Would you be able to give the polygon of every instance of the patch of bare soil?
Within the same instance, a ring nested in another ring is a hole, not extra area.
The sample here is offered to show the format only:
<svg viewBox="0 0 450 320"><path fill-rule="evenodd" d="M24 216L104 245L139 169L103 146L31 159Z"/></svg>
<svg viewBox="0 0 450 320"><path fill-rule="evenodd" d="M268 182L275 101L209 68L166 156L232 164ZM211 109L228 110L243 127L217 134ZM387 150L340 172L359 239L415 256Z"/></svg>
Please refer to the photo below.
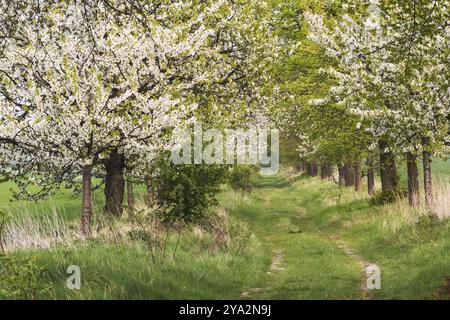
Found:
<svg viewBox="0 0 450 320"><path fill-rule="evenodd" d="M375 264L366 260L357 253L347 244L343 240L337 236L333 235L328 237L328 239L333 241L337 246L340 249L347 255L357 262L360 266L361 270L361 281L360 286L363 296L363 300L368 300L372 299L371 290L368 289L367 282L369 276L367 272L368 268L375 265Z"/></svg>
<svg viewBox="0 0 450 320"><path fill-rule="evenodd" d="M275 250L274 253L271 264L270 269L271 270L266 273L269 275L273 274L275 272L280 272L285 270L285 269L282 265L282 259L283 255L282 251L278 250ZM264 291L264 288L250 288L240 294L240 298L250 299L254 295Z"/></svg>

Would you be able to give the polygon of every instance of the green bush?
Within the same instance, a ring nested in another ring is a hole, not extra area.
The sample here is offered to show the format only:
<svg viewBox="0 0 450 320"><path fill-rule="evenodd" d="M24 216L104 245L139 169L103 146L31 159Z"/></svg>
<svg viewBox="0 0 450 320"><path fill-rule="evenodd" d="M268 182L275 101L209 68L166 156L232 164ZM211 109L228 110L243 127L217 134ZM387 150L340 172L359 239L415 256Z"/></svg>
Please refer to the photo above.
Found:
<svg viewBox="0 0 450 320"><path fill-rule="evenodd" d="M46 272L45 268L38 266L34 258L20 258L13 256L4 254L0 254L0 299L35 299L50 290L52 286L48 285L44 286L40 285L40 281Z"/></svg>
<svg viewBox="0 0 450 320"><path fill-rule="evenodd" d="M420 228L425 229L428 231L429 229L439 225L441 222L437 216L432 212L431 211L427 211L426 214L421 215L418 220L416 224L417 227Z"/></svg>
<svg viewBox="0 0 450 320"><path fill-rule="evenodd" d="M231 186L234 191L238 191L250 193L253 189L253 185L252 181L254 174L254 167L242 165L238 165L233 167L230 171L229 178L229 182Z"/></svg>
<svg viewBox="0 0 450 320"><path fill-rule="evenodd" d="M217 204L216 196L220 191L221 186L225 181L227 170L226 166L216 165L175 165L169 160L159 162L158 169L154 180L157 188L156 199L162 210L161 220L193 222L206 215L210 207Z"/></svg>
<svg viewBox="0 0 450 320"><path fill-rule="evenodd" d="M408 190L406 189L399 188L399 189L392 191L385 192L381 191L377 191L374 195L370 200L370 204L373 205L382 205L396 202L398 199L403 198L408 196Z"/></svg>

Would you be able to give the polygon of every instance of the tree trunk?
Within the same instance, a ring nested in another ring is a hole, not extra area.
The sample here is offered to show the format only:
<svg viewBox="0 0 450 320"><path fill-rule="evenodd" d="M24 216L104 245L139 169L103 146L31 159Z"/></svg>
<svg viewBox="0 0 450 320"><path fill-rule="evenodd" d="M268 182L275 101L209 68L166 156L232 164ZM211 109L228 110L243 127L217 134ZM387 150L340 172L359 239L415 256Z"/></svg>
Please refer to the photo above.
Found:
<svg viewBox="0 0 450 320"><path fill-rule="evenodd" d="M340 187L346 186L345 185L345 166L341 164L339 164L338 167L338 182Z"/></svg>
<svg viewBox="0 0 450 320"><path fill-rule="evenodd" d="M312 177L316 177L318 174L318 168L317 161L313 160L315 161L312 161L311 166L311 175Z"/></svg>
<svg viewBox="0 0 450 320"><path fill-rule="evenodd" d="M419 206L419 184L418 177L417 156L409 151L406 156L407 160L408 187L408 200L410 206L415 208Z"/></svg>
<svg viewBox="0 0 450 320"><path fill-rule="evenodd" d="M334 168L332 164L330 163L328 163L328 178L332 179L333 178L333 174Z"/></svg>
<svg viewBox="0 0 450 320"><path fill-rule="evenodd" d="M123 204L124 196L125 182L123 174L124 168L124 157L117 152L118 151L113 151L108 159L105 164L106 173L105 186L105 213L114 215L118 216L122 215L123 211Z"/></svg>
<svg viewBox="0 0 450 320"><path fill-rule="evenodd" d="M129 210L133 210L134 208L135 201L134 196L133 184L131 181L127 181L127 201Z"/></svg>
<svg viewBox="0 0 450 320"><path fill-rule="evenodd" d="M379 143L380 153L380 172L382 188L382 192L391 192L397 190L398 184L398 179L396 167L395 157L391 151L385 152L385 150L388 146L385 141L381 140Z"/></svg>
<svg viewBox="0 0 450 320"><path fill-rule="evenodd" d="M353 186L355 183L355 177L353 168L351 163L348 163L344 165L345 184L346 187Z"/></svg>
<svg viewBox="0 0 450 320"><path fill-rule="evenodd" d="M360 192L362 189L362 178L361 165L361 161L359 160L355 162L354 163L353 167L354 171L354 174L355 190L356 191Z"/></svg>
<svg viewBox="0 0 450 320"><path fill-rule="evenodd" d="M302 161L301 164L301 171L305 173L307 172L307 165L306 161Z"/></svg>
<svg viewBox="0 0 450 320"><path fill-rule="evenodd" d="M81 226L81 230L83 235L85 236L89 235L90 231L90 224L92 212L91 199L91 193L92 189L91 184L92 166L85 166L82 170L82 205Z"/></svg>
<svg viewBox="0 0 450 320"><path fill-rule="evenodd" d="M320 173L321 179L326 179L326 170L325 166L326 166L325 162L322 161L320 164Z"/></svg>
<svg viewBox="0 0 450 320"><path fill-rule="evenodd" d="M308 162L306 164L306 171L307 175L312 176L312 164Z"/></svg>
<svg viewBox="0 0 450 320"><path fill-rule="evenodd" d="M323 179L329 179L331 177L332 173L332 169L331 165L327 162L323 161L322 163L321 161L321 166L320 171L322 180Z"/></svg>
<svg viewBox="0 0 450 320"><path fill-rule="evenodd" d="M375 194L375 178L374 169L373 160L370 156L367 160L367 167L368 165L367 172L368 190L368 194L372 196Z"/></svg>
<svg viewBox="0 0 450 320"><path fill-rule="evenodd" d="M423 168L424 180L425 202L426 206L429 210L432 206L433 202L432 183L431 162L431 155L428 149L430 144L430 142L429 138L424 138L422 139L423 151Z"/></svg>
<svg viewBox="0 0 450 320"><path fill-rule="evenodd" d="M152 208L155 203L155 193L153 185L151 179L148 179L147 182L147 205Z"/></svg>

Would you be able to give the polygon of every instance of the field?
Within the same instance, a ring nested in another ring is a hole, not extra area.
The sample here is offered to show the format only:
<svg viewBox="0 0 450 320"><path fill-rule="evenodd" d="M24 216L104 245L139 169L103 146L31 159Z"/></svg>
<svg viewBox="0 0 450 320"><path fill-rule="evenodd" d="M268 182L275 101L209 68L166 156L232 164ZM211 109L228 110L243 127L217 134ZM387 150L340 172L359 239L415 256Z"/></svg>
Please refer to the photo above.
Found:
<svg viewBox="0 0 450 320"><path fill-rule="evenodd" d="M99 235L83 240L73 239L68 243L61 242L46 249L29 248L11 251L11 256L20 261L32 261L32 268L41 269L33 290L15 294L12 298L89 299L424 299L449 298L441 294L440 287L445 285L444 276L450 275L450 219L435 221L417 218L406 212L401 203L383 206L369 205L369 197L348 188L342 189L332 182L303 176L285 169L281 175L257 179L253 193L245 195L226 189L220 195L220 205L216 208L224 218L227 241L219 241L216 235L194 227L184 228L180 231L171 230L162 232L160 239L164 249L152 250L143 239L132 237L127 231L106 238ZM35 203L8 202L10 184L3 184L0 191L2 212L9 212L17 220L42 227L42 220L52 225L54 216L63 217L58 220L66 231L78 228L79 200L69 192L60 193L48 200ZM365 290L364 265L375 264L381 268L381 290ZM67 268L72 264L81 268L82 280L80 290L70 290L66 288ZM443 162L435 166L437 172L444 176L450 172L448 164ZM101 215L102 194L96 193L96 215ZM127 224L125 218L113 222L117 230L126 229ZM38 246L43 239L33 239Z"/></svg>

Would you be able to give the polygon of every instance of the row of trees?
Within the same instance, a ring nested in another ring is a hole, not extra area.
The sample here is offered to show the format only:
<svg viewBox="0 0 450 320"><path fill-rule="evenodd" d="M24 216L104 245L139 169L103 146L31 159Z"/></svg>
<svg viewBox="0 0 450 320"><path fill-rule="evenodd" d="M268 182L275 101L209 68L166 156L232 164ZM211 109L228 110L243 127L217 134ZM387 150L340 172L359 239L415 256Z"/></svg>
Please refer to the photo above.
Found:
<svg viewBox="0 0 450 320"><path fill-rule="evenodd" d="M337 165L339 169L339 182L343 185L354 185L360 190L362 167L368 178L368 192L374 194L374 165L378 164L383 193L397 192L398 182L396 161L403 157L407 163L409 198L410 205L415 207L419 205L418 156L422 158L424 174L425 205L430 206L432 202L431 162L433 156L445 156L449 146L450 90L449 74L450 60L450 1L423 1L419 0L400 2L371 0L367 1L337 1L318 4L313 1L299 4L294 1L286 11L286 17L296 17L288 26L286 36L294 37L302 44L280 68L286 71L286 75L280 79L289 98L284 101L285 115L279 120L287 125L287 131L299 146L298 150L305 162L304 169L313 175L317 174L317 166L321 165L323 177L330 175L329 165ZM364 158L366 163L365 170L362 164Z"/></svg>
<svg viewBox="0 0 450 320"><path fill-rule="evenodd" d="M368 176L368 192L374 194L375 168L379 168L383 193L396 192L398 182L396 161L402 156L408 165L409 197L412 207L420 204L417 159L421 155L424 169L425 203L430 206L432 199L431 158L448 152L450 104L449 80L450 2L417 0L399 3L381 0L360 1L232 0L173 1L153 0L37 1L0 1L0 177L17 182L17 198L36 199L47 196L62 186L79 189L83 195L82 230L87 235L91 214L92 177L97 177L105 186L105 211L109 214L121 216L126 181L129 195L129 205L133 204L133 183L146 183L149 205L155 201L155 187L161 188L165 199L173 199L174 194L183 194L187 203L193 198L184 190L170 190L170 181L191 181L186 177L196 177L199 192L208 193L200 179L220 182L217 175L223 168L212 171L188 167L176 168L167 163L166 153L172 146L169 137L174 129L201 121L204 127L237 128L274 123L285 133L286 140L294 142L303 160L304 169L314 176L320 171L323 178L331 177L334 164L338 166L340 184L361 187L362 172Z"/></svg>
<svg viewBox="0 0 450 320"><path fill-rule="evenodd" d="M170 135L174 129L198 121L217 127L233 127L258 121L273 102L269 69L278 54L277 39L271 29L272 11L265 1L205 0L201 1L127 0L66 1L54 0L45 1L0 1L0 148L0 175L19 184L18 198L36 199L47 196L62 186L82 189L82 232L88 235L92 209L92 177L99 177L105 184L106 212L115 215L122 214L125 183L127 179L131 205L134 201L132 196L133 182L147 183L150 203L154 197L153 180L158 171L167 166L157 166L158 160L171 148ZM29 186L39 186L38 191Z"/></svg>

